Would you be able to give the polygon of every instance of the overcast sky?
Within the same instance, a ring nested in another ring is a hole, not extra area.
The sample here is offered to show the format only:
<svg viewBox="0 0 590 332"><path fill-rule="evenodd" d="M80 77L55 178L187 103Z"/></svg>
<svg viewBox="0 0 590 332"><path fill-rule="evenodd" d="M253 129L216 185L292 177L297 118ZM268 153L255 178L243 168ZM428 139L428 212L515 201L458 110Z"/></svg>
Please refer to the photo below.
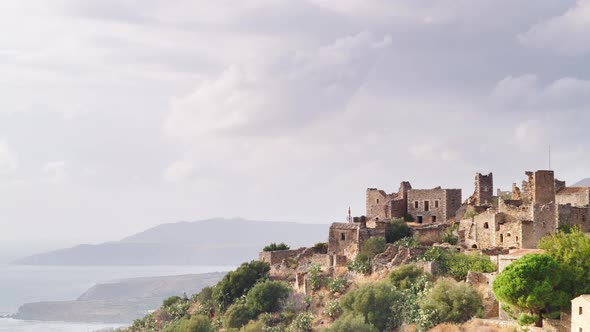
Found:
<svg viewBox="0 0 590 332"><path fill-rule="evenodd" d="M327 222L343 220L349 205L356 216L364 213L366 187L379 187L393 192L404 179L417 188L462 187L464 199L472 192L474 173L494 171L495 184L505 189L524 178L524 171L548 168L548 144L552 144L552 166L558 177L571 183L590 176L588 127L590 111L590 1L514 0L215 0L25 0L0 2L0 249L110 241L164 222L238 216L260 220Z"/></svg>

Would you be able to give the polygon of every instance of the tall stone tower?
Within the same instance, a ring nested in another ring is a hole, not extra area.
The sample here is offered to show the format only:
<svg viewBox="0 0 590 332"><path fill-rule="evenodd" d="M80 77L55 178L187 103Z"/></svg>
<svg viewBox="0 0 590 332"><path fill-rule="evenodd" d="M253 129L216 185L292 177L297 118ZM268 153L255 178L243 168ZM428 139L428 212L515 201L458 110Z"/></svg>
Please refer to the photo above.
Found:
<svg viewBox="0 0 590 332"><path fill-rule="evenodd" d="M477 173L475 179L475 189L474 202L476 206L486 206L492 204L493 196L493 176L492 172L487 175L482 175L481 173Z"/></svg>

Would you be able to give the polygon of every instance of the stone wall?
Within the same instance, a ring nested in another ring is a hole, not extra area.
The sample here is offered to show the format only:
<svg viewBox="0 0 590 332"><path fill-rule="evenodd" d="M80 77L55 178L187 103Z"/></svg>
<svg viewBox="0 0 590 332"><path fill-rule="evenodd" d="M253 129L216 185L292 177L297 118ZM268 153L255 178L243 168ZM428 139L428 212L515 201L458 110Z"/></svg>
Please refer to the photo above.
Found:
<svg viewBox="0 0 590 332"><path fill-rule="evenodd" d="M389 218L389 213L388 209L390 197L383 190L379 190L375 188L368 188L366 194L366 215L369 219L373 219L378 218L382 220Z"/></svg>
<svg viewBox="0 0 590 332"><path fill-rule="evenodd" d="M530 184L531 186L532 199L535 203L542 204L555 203L555 180L553 171L545 170L540 170L535 172L534 173L532 178L534 182Z"/></svg>
<svg viewBox="0 0 590 332"><path fill-rule="evenodd" d="M558 208L559 225L580 226L584 232L590 232L590 207L578 207L570 205L559 205Z"/></svg>
<svg viewBox="0 0 590 332"><path fill-rule="evenodd" d="M279 250L268 252L260 252L259 257L259 261L267 263L272 266L273 265L280 264L286 259L291 257L295 257L304 251L307 248L300 248L293 250Z"/></svg>
<svg viewBox="0 0 590 332"><path fill-rule="evenodd" d="M567 187L569 188L564 188L558 191L556 195L556 203L565 205L568 204L579 207L584 207L590 205L590 187Z"/></svg>
<svg viewBox="0 0 590 332"><path fill-rule="evenodd" d="M430 246L436 243L441 243L445 230L451 225L447 224L440 224L424 225L410 224L414 238L422 245L426 246Z"/></svg>

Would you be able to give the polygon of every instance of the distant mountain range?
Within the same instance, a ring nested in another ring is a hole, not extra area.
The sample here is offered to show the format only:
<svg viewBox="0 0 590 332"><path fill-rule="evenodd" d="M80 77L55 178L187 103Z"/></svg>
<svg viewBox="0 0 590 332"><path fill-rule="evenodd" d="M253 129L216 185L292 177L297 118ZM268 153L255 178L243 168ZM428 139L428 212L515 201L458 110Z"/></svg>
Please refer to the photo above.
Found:
<svg viewBox="0 0 590 332"><path fill-rule="evenodd" d="M571 186L574 187L590 187L590 178L586 178L578 182Z"/></svg>
<svg viewBox="0 0 590 332"><path fill-rule="evenodd" d="M238 218L230 219L217 218L200 221L171 223L160 225L117 241L93 245L82 244L71 248L52 251L23 258L13 263L24 265L208 265L229 266L256 259L259 251L266 245L272 242L285 242L293 248L312 245L318 242L326 242L328 235L328 226L324 224L311 224L288 222L270 222L246 220Z"/></svg>

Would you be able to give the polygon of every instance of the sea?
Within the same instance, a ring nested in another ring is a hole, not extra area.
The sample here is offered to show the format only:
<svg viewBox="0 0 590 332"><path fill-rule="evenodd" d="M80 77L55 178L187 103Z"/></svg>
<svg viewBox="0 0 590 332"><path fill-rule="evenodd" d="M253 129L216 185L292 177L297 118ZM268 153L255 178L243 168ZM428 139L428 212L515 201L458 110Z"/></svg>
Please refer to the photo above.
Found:
<svg viewBox="0 0 590 332"><path fill-rule="evenodd" d="M40 266L0 265L0 317L4 317L16 313L20 305L30 302L49 301L74 300L91 287L98 283L127 278L192 274L225 271L231 270L236 267L228 266ZM103 329L125 327L120 324L88 324L57 322L23 321L10 318L0 318L0 328L0 332L91 332Z"/></svg>

